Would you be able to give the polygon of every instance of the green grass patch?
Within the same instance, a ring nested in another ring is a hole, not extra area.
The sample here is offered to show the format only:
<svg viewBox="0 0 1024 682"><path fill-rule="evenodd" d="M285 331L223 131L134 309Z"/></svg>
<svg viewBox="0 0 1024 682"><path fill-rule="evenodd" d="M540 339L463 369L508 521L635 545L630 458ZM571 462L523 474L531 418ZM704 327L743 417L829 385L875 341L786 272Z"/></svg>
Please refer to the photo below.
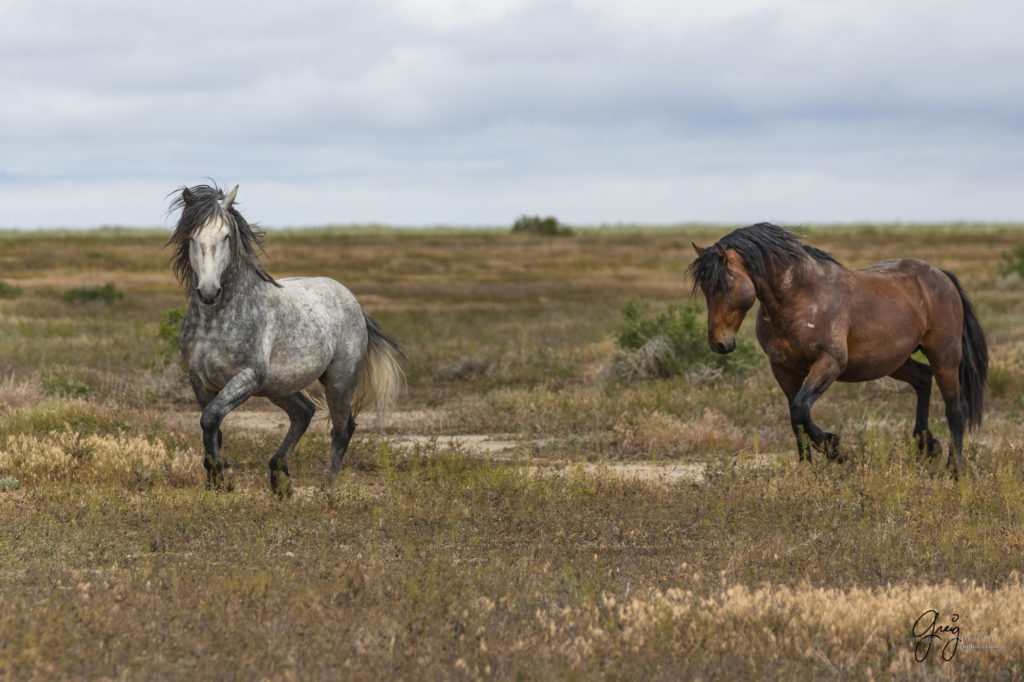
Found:
<svg viewBox="0 0 1024 682"><path fill-rule="evenodd" d="M42 380L44 392L50 395L65 398L72 398L87 395L91 390L90 385L71 374L63 374L59 375L53 375L46 377Z"/></svg>
<svg viewBox="0 0 1024 682"><path fill-rule="evenodd" d="M16 298L21 295L22 291L21 286L10 284L4 281L0 281L0 299L9 299Z"/></svg>
<svg viewBox="0 0 1024 682"><path fill-rule="evenodd" d="M100 303L110 304L124 299L124 293L115 287L111 282L101 286L89 286L73 288L65 292L61 297L65 302L77 304Z"/></svg>

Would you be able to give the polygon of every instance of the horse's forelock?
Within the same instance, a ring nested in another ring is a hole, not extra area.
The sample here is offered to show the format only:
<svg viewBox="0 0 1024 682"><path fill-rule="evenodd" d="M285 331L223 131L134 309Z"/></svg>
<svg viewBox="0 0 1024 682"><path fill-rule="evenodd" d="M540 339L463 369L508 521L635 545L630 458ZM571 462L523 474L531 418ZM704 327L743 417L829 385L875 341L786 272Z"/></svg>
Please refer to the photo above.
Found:
<svg viewBox="0 0 1024 682"><path fill-rule="evenodd" d="M707 297L720 293L728 288L728 283L726 278L727 266L716 248L708 248L695 259L686 271L693 280L692 294L695 295L700 291Z"/></svg>

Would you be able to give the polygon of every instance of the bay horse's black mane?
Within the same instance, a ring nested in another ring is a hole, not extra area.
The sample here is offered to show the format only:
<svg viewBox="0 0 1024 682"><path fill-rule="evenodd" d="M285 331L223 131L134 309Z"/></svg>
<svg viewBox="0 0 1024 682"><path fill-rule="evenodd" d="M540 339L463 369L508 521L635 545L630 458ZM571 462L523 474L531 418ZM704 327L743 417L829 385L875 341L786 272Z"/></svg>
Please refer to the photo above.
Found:
<svg viewBox="0 0 1024 682"><path fill-rule="evenodd" d="M820 261L839 263L831 255L815 247L802 243L799 237L790 230L770 223L763 222L734 230L719 240L715 246L734 250L741 256L748 271L754 279L765 279L774 273L776 269L785 267L808 257ZM730 288L726 277L727 267L714 245L699 255L688 268L687 273L694 279L693 292L701 291L708 296L722 293Z"/></svg>
<svg viewBox="0 0 1024 682"><path fill-rule="evenodd" d="M173 245L176 250L172 260L172 272L182 285L188 285L194 277L189 258L190 240L194 233L217 215L230 226L235 236L233 252L233 258L249 268L262 280L277 285L276 281L266 271L260 262L259 255L263 250L264 231L255 225L250 225L233 206L225 210L222 204L225 194L218 186L199 185L188 188L183 187L175 191L177 195L170 205L169 212L182 211L174 233L165 246Z"/></svg>

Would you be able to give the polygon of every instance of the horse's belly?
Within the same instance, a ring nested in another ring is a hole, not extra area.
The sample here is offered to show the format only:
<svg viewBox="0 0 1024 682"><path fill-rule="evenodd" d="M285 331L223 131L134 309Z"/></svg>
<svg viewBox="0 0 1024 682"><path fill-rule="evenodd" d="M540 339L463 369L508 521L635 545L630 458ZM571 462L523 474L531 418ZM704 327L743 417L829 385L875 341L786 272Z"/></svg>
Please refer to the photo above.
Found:
<svg viewBox="0 0 1024 682"><path fill-rule="evenodd" d="M274 396L289 395L302 389L319 379L331 362L333 355L333 348L328 348L324 345L317 348L310 348L274 353L269 364L268 374L259 395Z"/></svg>

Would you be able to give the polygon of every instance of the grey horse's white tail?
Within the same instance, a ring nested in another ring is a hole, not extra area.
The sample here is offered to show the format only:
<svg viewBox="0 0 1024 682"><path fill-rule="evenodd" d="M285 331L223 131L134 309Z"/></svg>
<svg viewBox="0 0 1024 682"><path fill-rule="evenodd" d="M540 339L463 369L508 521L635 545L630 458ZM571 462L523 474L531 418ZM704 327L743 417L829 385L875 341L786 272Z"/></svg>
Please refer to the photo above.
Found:
<svg viewBox="0 0 1024 682"><path fill-rule="evenodd" d="M353 397L351 408L353 417L357 415L365 408L375 406L378 411L384 411L392 406L405 383L405 375L398 362L403 355L399 343L381 329L379 325L363 311L368 334L367 352L360 379Z"/></svg>

